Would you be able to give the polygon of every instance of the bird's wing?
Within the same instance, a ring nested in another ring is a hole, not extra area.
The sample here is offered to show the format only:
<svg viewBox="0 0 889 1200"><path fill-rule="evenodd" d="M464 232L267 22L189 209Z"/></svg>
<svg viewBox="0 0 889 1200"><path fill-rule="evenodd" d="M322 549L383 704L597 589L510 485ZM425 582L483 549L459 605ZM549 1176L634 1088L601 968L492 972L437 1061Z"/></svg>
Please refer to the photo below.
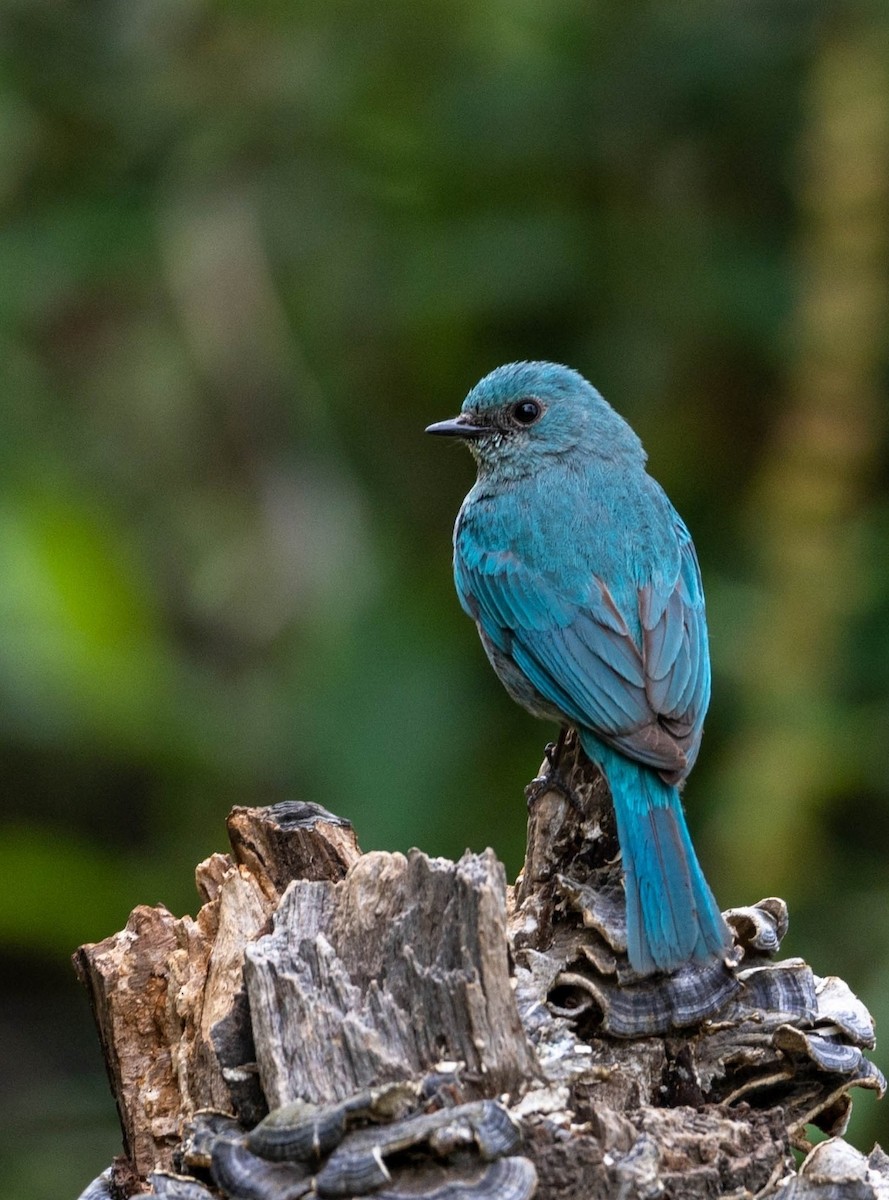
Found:
<svg viewBox="0 0 889 1200"><path fill-rule="evenodd" d="M702 587L694 549L685 526L676 517L679 549L676 577L639 588L638 599L642 636L640 645L604 582L593 575L582 602L567 601L547 575L531 569L510 551L480 551L471 538L458 538L456 565L457 588L463 606L495 647L513 661L541 696L573 722L590 729L634 759L680 778L688 772L696 755L709 695L709 661Z"/></svg>
<svg viewBox="0 0 889 1200"><path fill-rule="evenodd" d="M685 761L683 774L687 774L697 757L705 715L709 704L711 680L708 638L703 590L699 566L690 534L679 517L674 515L674 527L679 547L678 570L672 583L643 586L639 592L639 611L642 627L642 655L645 666L646 692L659 724L680 748Z"/></svg>

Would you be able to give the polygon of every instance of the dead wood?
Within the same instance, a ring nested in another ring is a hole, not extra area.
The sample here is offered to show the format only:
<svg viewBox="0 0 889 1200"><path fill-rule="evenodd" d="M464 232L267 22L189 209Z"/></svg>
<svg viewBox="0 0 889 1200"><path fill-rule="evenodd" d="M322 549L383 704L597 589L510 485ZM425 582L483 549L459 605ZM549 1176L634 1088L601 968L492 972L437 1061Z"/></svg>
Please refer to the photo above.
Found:
<svg viewBox="0 0 889 1200"><path fill-rule="evenodd" d="M196 870L203 905L195 918L175 918L164 908L137 907L123 932L77 951L74 964L90 995L123 1134L123 1156L87 1193L94 1200L148 1190L189 1200L218 1195L284 1200L298 1196L423 1195L437 1200L638 1197L889 1197L889 1174L879 1151L867 1159L842 1141L854 1086L883 1089L882 1077L867 1058L874 1027L864 1007L839 979L817 977L803 961L777 959L787 911L776 898L726 914L738 941L730 959L652 979L635 978L627 961L620 867L606 786L570 738L530 787L529 841L525 867L513 890L491 850L452 862L421 854L360 853L350 824L309 803L235 809L228 820L231 855L215 854ZM790 1149L807 1146L812 1125L832 1135L797 1174Z"/></svg>

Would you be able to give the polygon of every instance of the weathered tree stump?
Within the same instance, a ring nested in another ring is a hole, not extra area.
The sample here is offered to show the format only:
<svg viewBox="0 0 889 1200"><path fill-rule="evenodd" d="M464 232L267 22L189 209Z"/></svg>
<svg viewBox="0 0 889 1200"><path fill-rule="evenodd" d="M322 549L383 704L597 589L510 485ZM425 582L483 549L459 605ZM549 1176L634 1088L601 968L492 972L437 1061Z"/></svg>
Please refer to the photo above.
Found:
<svg viewBox="0 0 889 1200"><path fill-rule="evenodd" d="M843 982L817 977L801 959L777 960L787 909L777 898L725 914L737 941L726 961L686 967L672 976L639 979L628 965L620 864L606 785L570 736L529 787L529 842L524 870L513 890L492 851L451 862L421 854L361 853L349 824L314 805L290 803L263 809L235 808L228 821L232 855L215 854L196 869L203 905L196 918L174 918L165 908L136 908L123 932L76 952L75 966L90 995L123 1133L123 1156L82 1195L90 1200L147 1192L188 1200L224 1196L250 1200L367 1195L560 1200L651 1197L889 1198L889 1161L877 1147L867 1159L842 1141L854 1086L884 1090L883 1078L864 1053L875 1043L871 1017ZM797 1171L791 1149L809 1149L809 1125L829 1134Z"/></svg>

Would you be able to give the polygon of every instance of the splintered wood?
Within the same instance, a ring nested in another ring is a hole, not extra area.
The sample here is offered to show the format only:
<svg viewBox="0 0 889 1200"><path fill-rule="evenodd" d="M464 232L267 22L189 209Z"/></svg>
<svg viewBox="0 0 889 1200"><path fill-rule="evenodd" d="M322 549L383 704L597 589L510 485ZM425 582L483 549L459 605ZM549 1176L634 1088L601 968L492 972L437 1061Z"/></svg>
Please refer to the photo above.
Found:
<svg viewBox="0 0 889 1200"><path fill-rule="evenodd" d="M502 866L491 853L465 856L456 864L413 851L410 855L367 853L339 884L297 881L288 890L278 910L274 933L247 948L246 976L258 1059L270 1108L301 1098L318 1103L344 1099L353 1092L379 1083L420 1077L443 1061L465 1063L467 1078L477 1079L480 1095L517 1090L534 1069L535 1058L523 1032L510 979L506 933L505 879Z"/></svg>
<svg viewBox="0 0 889 1200"><path fill-rule="evenodd" d="M185 1120L200 1108L237 1109L255 1120L266 1110L258 1078L243 975L245 946L270 926L290 869L303 871L308 878L338 880L361 855L351 826L316 806L285 804L272 809L235 809L229 820L233 856L215 854L196 868L197 889L205 901L196 918L175 918L162 906L136 908L123 931L99 943L80 947L74 965L89 993L122 1126L124 1153L136 1174L144 1178L155 1166L169 1166Z"/></svg>
<svg viewBox="0 0 889 1200"><path fill-rule="evenodd" d="M361 854L350 825L315 805L290 803L263 809L235 808L228 821L231 855L214 854L196 869L202 906L195 919L139 906L121 933L78 951L74 963L90 995L123 1134L123 1156L83 1196L107 1200L146 1191L175 1198L361 1196L475 1200L603 1200L607 1197L842 1197L854 1157L856 1198L889 1196L889 1162L876 1151L867 1159L842 1141L854 1086L882 1089L883 1079L866 1055L874 1040L870 1015L841 980L817 977L801 959L774 961L786 928L786 906L774 898L726 914L737 944L727 961L683 968L672 976L640 979L629 969L621 879L606 787L570 737L532 786L526 868L513 891L491 850L450 861L413 852ZM791 1147L806 1148L813 1123L834 1137L796 1173Z"/></svg>
<svg viewBox="0 0 889 1200"><path fill-rule="evenodd" d="M535 1056L523 1032L510 975L504 869L490 851L451 862L419 854L360 854L351 827L316 806L288 804L266 809L235 809L229 822L234 858L216 855L198 868L199 885L207 901L196 918L175 919L164 908L137 908L123 933L77 951L77 970L89 989L124 1132L124 1149L137 1175L144 1177L155 1167L169 1167L185 1121L203 1107L230 1111L252 1124L265 1112L298 1097L317 1102L336 1100L370 1084L421 1077L443 1062L464 1063L467 1093L487 1095L520 1088L534 1073Z"/></svg>

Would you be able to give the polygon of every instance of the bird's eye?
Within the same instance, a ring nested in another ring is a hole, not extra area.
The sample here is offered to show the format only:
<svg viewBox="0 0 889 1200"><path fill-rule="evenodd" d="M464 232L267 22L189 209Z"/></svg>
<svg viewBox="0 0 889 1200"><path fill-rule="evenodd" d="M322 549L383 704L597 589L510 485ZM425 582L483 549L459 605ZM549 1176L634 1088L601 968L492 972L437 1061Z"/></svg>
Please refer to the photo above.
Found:
<svg viewBox="0 0 889 1200"><path fill-rule="evenodd" d="M540 417L542 410L541 406L536 400L522 400L513 406L511 415L515 421L521 425L527 426L533 423Z"/></svg>

